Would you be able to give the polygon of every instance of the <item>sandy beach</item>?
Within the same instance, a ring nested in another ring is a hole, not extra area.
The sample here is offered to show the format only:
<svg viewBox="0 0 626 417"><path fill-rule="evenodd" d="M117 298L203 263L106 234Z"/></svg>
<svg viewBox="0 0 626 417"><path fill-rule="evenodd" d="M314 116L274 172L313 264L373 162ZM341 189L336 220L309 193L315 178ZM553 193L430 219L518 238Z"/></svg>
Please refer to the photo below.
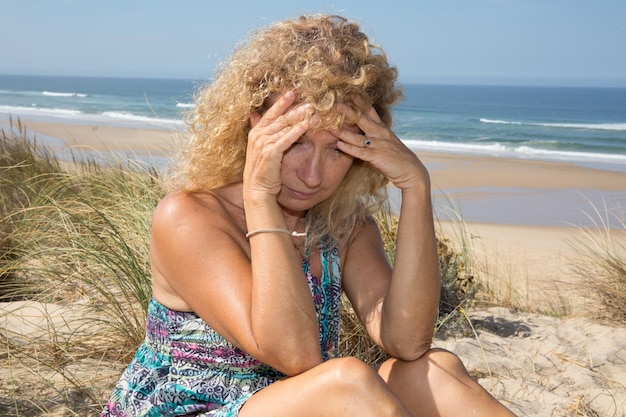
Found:
<svg viewBox="0 0 626 417"><path fill-rule="evenodd" d="M589 414L571 414L577 405L584 403L603 416L624 416L626 412L626 329L593 319L594 307L584 278L576 274L576 260L580 258L578 240L592 219L602 227L604 218L611 226L590 231L595 234L609 233L614 240L625 242L626 232L615 220L626 191L626 173L579 166L570 163L511 159L457 154L439 154L417 151L420 157L430 170L438 211L455 204L463 223L442 215L439 225L441 233L459 247L465 242L473 255L476 270L495 299L499 300L498 306L478 306L467 314L477 323L478 337L437 340L435 344L455 351L485 387L520 416L593 415ZM133 129L110 126L81 125L22 120L28 131L44 137L63 138L67 147L97 151L108 150L166 155L175 145L179 132L148 127ZM3 326L16 326L9 322L15 313L17 305L4 305ZM604 214L604 207L611 211L611 215Z"/></svg>

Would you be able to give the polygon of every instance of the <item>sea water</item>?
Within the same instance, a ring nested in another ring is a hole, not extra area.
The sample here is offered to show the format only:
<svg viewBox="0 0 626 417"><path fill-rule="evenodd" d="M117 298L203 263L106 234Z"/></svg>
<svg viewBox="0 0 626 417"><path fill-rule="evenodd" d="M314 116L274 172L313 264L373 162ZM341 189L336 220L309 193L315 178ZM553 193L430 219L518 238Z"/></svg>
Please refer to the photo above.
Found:
<svg viewBox="0 0 626 417"><path fill-rule="evenodd" d="M580 164L591 164L607 169L626 170L626 89L618 88L472 86L408 85L404 88L406 100L395 109L395 131L410 147L441 152L456 152L505 157L567 161Z"/></svg>
<svg viewBox="0 0 626 417"><path fill-rule="evenodd" d="M494 86L428 85L403 85L404 98L393 110L395 132L411 149L428 151L567 162L599 169L626 172L626 88ZM184 115L193 105L194 91L205 84L203 80L24 76L0 75L0 113L14 117L64 123L94 123L128 127L144 127L169 129L184 127ZM585 222L586 216L581 211L606 204L606 199L621 212L622 220L626 203L626 182L622 192L597 195L591 190L564 190L528 195L527 190L490 190L492 198L475 202L464 200L459 208L466 221L495 221L507 223L564 225ZM497 219L493 211L484 208L499 206ZM2 117L0 123L6 123L7 117ZM558 206L557 201L568 201Z"/></svg>
<svg viewBox="0 0 626 417"><path fill-rule="evenodd" d="M594 164L606 168L626 171L626 88L539 87L434 85L403 85L404 98L394 109L394 132L412 148L440 152L456 152L495 156L568 161L580 164ZM192 106L194 91L205 82L201 80L23 76L0 75L0 112L26 118L31 117L66 123L101 123L126 126L152 125L165 128L183 124L184 113Z"/></svg>
<svg viewBox="0 0 626 417"><path fill-rule="evenodd" d="M28 118L34 118L65 123L98 123L133 127L148 124L165 128L182 124L182 115L191 105L193 93L200 83L196 80L120 78L64 77L29 76L12 76L0 75L0 112Z"/></svg>

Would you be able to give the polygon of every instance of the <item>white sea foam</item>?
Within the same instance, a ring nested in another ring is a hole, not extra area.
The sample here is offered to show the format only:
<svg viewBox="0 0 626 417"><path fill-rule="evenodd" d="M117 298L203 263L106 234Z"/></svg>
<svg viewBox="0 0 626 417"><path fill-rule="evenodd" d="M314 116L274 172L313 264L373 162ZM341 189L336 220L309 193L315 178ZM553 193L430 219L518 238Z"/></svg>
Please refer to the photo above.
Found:
<svg viewBox="0 0 626 417"><path fill-rule="evenodd" d="M520 125L539 126L544 127L567 128L580 129L599 130L622 131L626 131L626 123L596 123L598 124L590 123L525 123L517 121L494 120L492 119L481 118L479 122L493 124Z"/></svg>
<svg viewBox="0 0 626 417"><path fill-rule="evenodd" d="M40 94L44 96L57 97L87 97L87 94L77 93L54 92L52 92L48 91L44 91Z"/></svg>
<svg viewBox="0 0 626 417"><path fill-rule="evenodd" d="M504 145L498 144L487 144L453 143L449 142L412 140L402 140L409 148L417 148L426 150L439 151L462 152L467 152L485 154L495 154L509 151Z"/></svg>
<svg viewBox="0 0 626 417"><path fill-rule="evenodd" d="M534 148L526 146L522 146L514 149L515 152L525 155L534 156L546 156L552 159L571 160L587 160L608 161L620 163L626 163L626 155L598 153L585 152L563 151L556 151Z"/></svg>
<svg viewBox="0 0 626 417"><path fill-rule="evenodd" d="M481 117L480 122L484 123L493 124L498 124L517 125L522 125L522 123L521 122L509 121L499 120L495 120L483 118L482 119Z"/></svg>
<svg viewBox="0 0 626 417"><path fill-rule="evenodd" d="M602 162L618 164L626 164L626 155L600 153L550 150L534 148L529 146L507 147L501 144L493 144L485 145L479 144L457 143L434 141L408 140L402 140L406 145L412 149L436 152L446 152L515 158L528 158L561 161L592 162Z"/></svg>
<svg viewBox="0 0 626 417"><path fill-rule="evenodd" d="M56 119L56 118L71 119L81 122L110 123L147 124L158 125L179 125L184 124L182 120L160 118L156 117L141 116L126 112L105 112L98 114L85 113L77 110L53 108L43 108L34 106L32 107L0 105L0 113L7 113L16 116L32 116Z"/></svg>
<svg viewBox="0 0 626 417"><path fill-rule="evenodd" d="M180 102L176 104L177 109L178 108L193 108L196 106L192 103L180 103Z"/></svg>
<svg viewBox="0 0 626 417"><path fill-rule="evenodd" d="M12 106L0 105L0 113L8 113L18 115L25 115L46 116L66 118L74 117L78 117L83 114L81 111L68 109L50 108L41 108L34 105L31 107L16 106Z"/></svg>
<svg viewBox="0 0 626 417"><path fill-rule="evenodd" d="M164 119L155 117L141 116L126 112L103 112L101 115L109 119L120 120L134 122L148 123L155 124L183 124L182 120L168 119Z"/></svg>

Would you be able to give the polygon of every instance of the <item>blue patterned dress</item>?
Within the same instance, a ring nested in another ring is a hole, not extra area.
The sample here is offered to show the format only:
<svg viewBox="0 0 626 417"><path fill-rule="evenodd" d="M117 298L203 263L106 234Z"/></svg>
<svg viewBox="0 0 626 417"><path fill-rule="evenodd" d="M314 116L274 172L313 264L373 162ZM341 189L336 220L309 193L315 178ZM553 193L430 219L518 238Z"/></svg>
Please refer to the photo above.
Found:
<svg viewBox="0 0 626 417"><path fill-rule="evenodd" d="M148 308L146 337L130 364L121 377L100 417L119 416L127 417L150 416L201 416L232 417L237 416L241 407L254 393L284 377L280 372L261 362L230 343L193 312L183 312L171 310L152 299ZM322 277L311 276L309 263L305 260L303 267L315 305L319 326L319 336L320 348L325 361L338 355L341 283L339 255L337 249L321 250Z"/></svg>

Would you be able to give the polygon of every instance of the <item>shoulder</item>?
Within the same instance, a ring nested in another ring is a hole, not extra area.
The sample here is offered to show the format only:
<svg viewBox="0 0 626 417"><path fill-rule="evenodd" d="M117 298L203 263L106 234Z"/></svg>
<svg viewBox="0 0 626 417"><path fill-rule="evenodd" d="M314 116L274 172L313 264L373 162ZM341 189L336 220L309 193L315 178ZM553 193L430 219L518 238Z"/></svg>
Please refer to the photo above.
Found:
<svg viewBox="0 0 626 417"><path fill-rule="evenodd" d="M227 192L217 191L211 191L200 193L190 193L180 190L176 190L165 196L158 204L153 214L152 227L153 237L166 236L170 239L180 236L187 237L219 230L229 233L239 233L240 229L245 228L245 223L241 225L243 217L243 209L228 199Z"/></svg>
<svg viewBox="0 0 626 417"><path fill-rule="evenodd" d="M154 217L154 221L163 220L165 221L170 220L191 217L196 213L217 208L221 205L212 193L201 194L188 193L181 190L177 190L168 194L160 201L155 210Z"/></svg>
<svg viewBox="0 0 626 417"><path fill-rule="evenodd" d="M190 193L180 190L176 190L165 196L159 203L154 211L153 222L158 225L162 223L178 223L193 220L198 217L208 220L207 214L211 214L210 218L214 219L226 213L225 204L219 193L211 191L200 193Z"/></svg>

